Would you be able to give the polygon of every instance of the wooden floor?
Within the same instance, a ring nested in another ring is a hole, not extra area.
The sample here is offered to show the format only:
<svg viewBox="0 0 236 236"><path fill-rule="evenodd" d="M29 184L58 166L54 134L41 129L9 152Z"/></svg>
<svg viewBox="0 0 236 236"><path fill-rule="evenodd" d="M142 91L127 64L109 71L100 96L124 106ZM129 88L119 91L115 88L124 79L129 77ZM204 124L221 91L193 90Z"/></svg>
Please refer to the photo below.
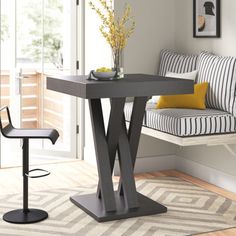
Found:
<svg viewBox="0 0 236 236"><path fill-rule="evenodd" d="M51 172L52 174L45 178L34 179L30 179L29 183L29 187L30 191L45 190L54 188L73 187L81 185L92 184L96 184L98 179L97 174L96 168L82 161L63 161L65 162L52 163L44 165L37 166L33 166L30 168L37 168L35 167L43 168ZM159 172L151 173L141 174L134 176L138 179L147 178L151 178L159 176L172 176L180 178L199 186L205 189L216 193L230 199L236 201L236 194L230 192L207 183L199 179L190 176L183 173L178 172L174 170ZM18 167L14 168L0 169L0 194L6 194L17 193L22 192L22 176L21 168ZM236 236L236 229L230 229L228 230L205 234L201 234L201 236L205 235L210 236ZM114 181L118 181L118 177L114 177Z"/></svg>

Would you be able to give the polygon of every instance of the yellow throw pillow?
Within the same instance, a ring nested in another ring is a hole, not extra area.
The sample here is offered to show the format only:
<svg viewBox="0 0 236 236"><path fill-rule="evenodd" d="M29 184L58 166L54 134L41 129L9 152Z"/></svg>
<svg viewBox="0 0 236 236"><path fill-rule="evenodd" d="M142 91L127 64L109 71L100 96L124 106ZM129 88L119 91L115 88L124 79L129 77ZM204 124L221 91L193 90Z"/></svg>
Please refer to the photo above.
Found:
<svg viewBox="0 0 236 236"><path fill-rule="evenodd" d="M208 83L206 82L198 84L196 84L194 86L194 94L175 95L161 96L160 97L156 105L157 110L158 109L169 108L180 108L199 109L206 109L205 102L205 98L208 86Z"/></svg>

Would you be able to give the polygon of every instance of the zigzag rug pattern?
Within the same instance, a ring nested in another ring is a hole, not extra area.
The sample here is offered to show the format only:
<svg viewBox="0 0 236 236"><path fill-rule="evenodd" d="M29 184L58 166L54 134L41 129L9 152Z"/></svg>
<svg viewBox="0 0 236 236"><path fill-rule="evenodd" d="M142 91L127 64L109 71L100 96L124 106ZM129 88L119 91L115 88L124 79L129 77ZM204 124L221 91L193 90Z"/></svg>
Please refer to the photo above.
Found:
<svg viewBox="0 0 236 236"><path fill-rule="evenodd" d="M135 183L139 192L168 207L168 212L164 214L143 217L103 223L97 223L96 221L70 202L69 197L78 194L92 193L96 190L96 186L65 189L58 189L40 192L34 192L29 194L30 207L40 208L48 211L50 217L46 220L35 224L21 225L9 224L0 219L0 235L13 236L23 235L26 236L87 236L128 236L133 235L137 236L141 235L146 236L179 236L190 235L236 227L236 202L230 200L209 191L203 189L183 180L173 177L157 177L159 178L139 180ZM21 194L12 194L8 195L0 196L0 214L2 215L6 212L12 209L21 208L22 198Z"/></svg>

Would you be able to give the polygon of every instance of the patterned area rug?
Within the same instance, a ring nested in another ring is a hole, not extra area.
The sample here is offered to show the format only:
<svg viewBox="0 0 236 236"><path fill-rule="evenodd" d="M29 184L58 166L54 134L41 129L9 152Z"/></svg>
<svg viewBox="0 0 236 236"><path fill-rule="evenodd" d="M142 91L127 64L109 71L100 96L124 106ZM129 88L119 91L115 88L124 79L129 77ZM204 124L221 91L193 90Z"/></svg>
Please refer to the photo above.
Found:
<svg viewBox="0 0 236 236"><path fill-rule="evenodd" d="M0 235L13 235L56 236L64 235L85 236L128 236L132 235L139 236L139 235L148 236L154 235L159 236L172 236L192 235L200 233L219 230L234 227L236 226L236 203L230 200L174 177L159 177L154 179L138 180L136 183L138 191L147 196L163 204L168 207L168 212L164 214L123 220L103 223L98 223L77 207L70 202L69 197L77 193L81 194L95 192L95 186L88 188L82 187L71 189L59 189L41 192L35 192L30 194L30 206L47 210L49 214L49 218L43 222L27 225L21 225L9 224L0 219ZM22 202L22 198L21 194L13 194L15 195L0 196L0 215L10 210L19 208Z"/></svg>

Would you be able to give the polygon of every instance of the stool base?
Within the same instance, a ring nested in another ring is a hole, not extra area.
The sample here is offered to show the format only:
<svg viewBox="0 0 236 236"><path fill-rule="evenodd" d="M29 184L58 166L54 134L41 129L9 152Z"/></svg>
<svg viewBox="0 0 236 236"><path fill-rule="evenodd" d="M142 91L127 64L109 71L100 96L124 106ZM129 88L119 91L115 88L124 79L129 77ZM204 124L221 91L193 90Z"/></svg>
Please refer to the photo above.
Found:
<svg viewBox="0 0 236 236"><path fill-rule="evenodd" d="M3 216L3 220L7 221L6 222L18 224L26 224L38 222L48 218L48 213L45 211L37 209L29 209L29 211L25 213L24 211L23 213L23 209L18 209L5 213Z"/></svg>

